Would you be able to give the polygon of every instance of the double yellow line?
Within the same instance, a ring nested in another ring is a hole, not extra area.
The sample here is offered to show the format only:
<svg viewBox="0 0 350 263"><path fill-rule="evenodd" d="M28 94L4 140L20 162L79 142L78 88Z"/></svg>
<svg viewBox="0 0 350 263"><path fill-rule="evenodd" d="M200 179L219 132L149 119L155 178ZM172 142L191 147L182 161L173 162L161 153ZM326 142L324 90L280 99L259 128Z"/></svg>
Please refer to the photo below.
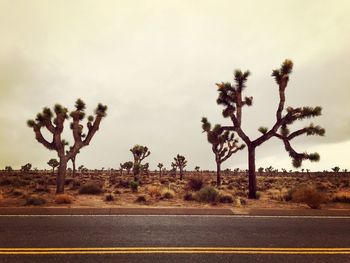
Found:
<svg viewBox="0 0 350 263"><path fill-rule="evenodd" d="M76 254L312 254L328 254L339 255L350 254L350 248L265 248L243 247L98 247L92 248L0 248L0 255L56 255L61 254L65 255Z"/></svg>

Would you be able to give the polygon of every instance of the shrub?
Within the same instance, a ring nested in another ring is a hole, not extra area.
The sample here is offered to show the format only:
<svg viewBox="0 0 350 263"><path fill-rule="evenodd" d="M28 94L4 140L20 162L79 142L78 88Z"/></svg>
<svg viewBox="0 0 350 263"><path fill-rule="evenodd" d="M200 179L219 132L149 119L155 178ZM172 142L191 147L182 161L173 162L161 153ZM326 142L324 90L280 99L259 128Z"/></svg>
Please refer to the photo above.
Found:
<svg viewBox="0 0 350 263"><path fill-rule="evenodd" d="M73 190L79 189L81 186L81 185L80 181L79 181L75 179L74 179L70 181L69 186L70 189Z"/></svg>
<svg viewBox="0 0 350 263"><path fill-rule="evenodd" d="M186 192L183 198L184 198L185 201L190 201L194 200L194 197L192 193L190 192Z"/></svg>
<svg viewBox="0 0 350 263"><path fill-rule="evenodd" d="M105 201L110 202L110 201L114 201L114 196L111 194L107 194L105 197Z"/></svg>
<svg viewBox="0 0 350 263"><path fill-rule="evenodd" d="M350 197L349 193L348 195L345 193L339 194L339 193L335 195L332 199L333 202L349 203L350 203Z"/></svg>
<svg viewBox="0 0 350 263"><path fill-rule="evenodd" d="M148 194L152 197L157 198L159 198L161 196L161 192L160 187L156 186L149 186L147 189Z"/></svg>
<svg viewBox="0 0 350 263"><path fill-rule="evenodd" d="M234 199L233 201L233 196L231 194L224 192L219 192L219 202L222 203L233 203Z"/></svg>
<svg viewBox="0 0 350 263"><path fill-rule="evenodd" d="M102 193L102 190L100 186L94 183L88 183L84 185L79 189L79 194L84 194L97 195Z"/></svg>
<svg viewBox="0 0 350 263"><path fill-rule="evenodd" d="M130 184L129 186L129 181L125 180L120 180L118 186L124 188L129 188Z"/></svg>
<svg viewBox="0 0 350 263"><path fill-rule="evenodd" d="M130 181L130 183L129 184L132 191L133 192L137 192L138 191L139 183L136 181Z"/></svg>
<svg viewBox="0 0 350 263"><path fill-rule="evenodd" d="M65 194L59 194L55 196L55 203L58 204L71 204L73 200L73 197L71 195Z"/></svg>
<svg viewBox="0 0 350 263"><path fill-rule="evenodd" d="M142 202L146 202L147 201L145 196L143 195L141 195L137 197L135 201L139 203Z"/></svg>
<svg viewBox="0 0 350 263"><path fill-rule="evenodd" d="M202 177L198 176L191 176L193 177L189 178L188 185L190 189L194 191L198 191L202 188L203 184L203 180Z"/></svg>
<svg viewBox="0 0 350 263"><path fill-rule="evenodd" d="M163 190L161 195L162 199L170 199L174 198L175 194L173 190L169 189L165 189Z"/></svg>
<svg viewBox="0 0 350 263"><path fill-rule="evenodd" d="M256 199L260 199L261 195L261 193L262 192L258 191L256 193Z"/></svg>
<svg viewBox="0 0 350 263"><path fill-rule="evenodd" d="M47 201L44 198L36 196L30 196L28 197L27 197L25 205L31 205L38 206L46 204Z"/></svg>
<svg viewBox="0 0 350 263"><path fill-rule="evenodd" d="M206 203L212 202L212 203L217 201L218 199L218 192L214 187L210 186L204 186L196 195L196 199L201 202L208 202Z"/></svg>
<svg viewBox="0 0 350 263"><path fill-rule="evenodd" d="M321 204L325 202L326 200L325 194L318 191L313 187L309 186L303 186L299 188L292 192L292 200L296 202L302 202L307 204L310 208L315 209L320 209Z"/></svg>

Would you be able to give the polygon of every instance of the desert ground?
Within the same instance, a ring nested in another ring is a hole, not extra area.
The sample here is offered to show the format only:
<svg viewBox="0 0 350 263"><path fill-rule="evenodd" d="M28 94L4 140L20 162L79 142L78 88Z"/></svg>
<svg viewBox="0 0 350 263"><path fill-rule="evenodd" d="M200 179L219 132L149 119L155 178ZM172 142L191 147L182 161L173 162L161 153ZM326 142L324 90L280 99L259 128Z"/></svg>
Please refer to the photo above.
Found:
<svg viewBox="0 0 350 263"><path fill-rule="evenodd" d="M179 175L160 174L156 171L141 175L138 182L134 182L132 174L125 172L100 170L77 172L74 178L69 170L65 182L65 194L56 195L56 176L52 171L47 170L43 171L31 171L27 172L17 171L7 172L3 170L0 174L0 207L42 206L47 207L196 207L247 208L306 209L314 208L321 209L350 209L350 172L295 172L291 173L285 172L257 173L258 200L247 199L247 191L248 179L245 172L222 172L222 184L217 188L216 183L216 173L207 171L185 172L183 181L179 179Z"/></svg>

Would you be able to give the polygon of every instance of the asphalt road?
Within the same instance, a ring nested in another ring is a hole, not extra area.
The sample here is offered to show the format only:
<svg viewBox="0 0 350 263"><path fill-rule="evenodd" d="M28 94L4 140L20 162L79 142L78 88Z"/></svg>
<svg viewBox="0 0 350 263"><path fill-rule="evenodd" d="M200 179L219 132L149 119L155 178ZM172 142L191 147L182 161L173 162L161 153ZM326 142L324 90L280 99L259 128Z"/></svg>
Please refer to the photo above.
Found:
<svg viewBox="0 0 350 263"><path fill-rule="evenodd" d="M350 218L288 217L252 217L230 216L133 216L0 216L0 262L156 262L287 262L350 262ZM16 250L15 248L29 248L32 250ZM338 249L345 248L347 254L338 254L345 252ZM9 256L5 253L14 253Z"/></svg>

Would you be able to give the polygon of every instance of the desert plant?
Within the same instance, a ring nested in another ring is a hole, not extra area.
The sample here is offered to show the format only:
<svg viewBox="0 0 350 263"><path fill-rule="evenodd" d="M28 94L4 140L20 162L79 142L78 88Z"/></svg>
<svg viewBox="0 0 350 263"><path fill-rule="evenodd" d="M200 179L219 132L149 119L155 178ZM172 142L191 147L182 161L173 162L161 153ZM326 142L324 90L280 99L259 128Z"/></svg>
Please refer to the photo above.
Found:
<svg viewBox="0 0 350 263"><path fill-rule="evenodd" d="M102 188L98 185L94 183L89 183L82 185L79 190L79 194L94 195L98 195L102 193Z"/></svg>
<svg viewBox="0 0 350 263"><path fill-rule="evenodd" d="M10 166L6 166L4 170L9 173L13 171L13 168Z"/></svg>
<svg viewBox="0 0 350 263"><path fill-rule="evenodd" d="M105 201L109 202L114 201L114 196L111 194L107 194L105 197Z"/></svg>
<svg viewBox="0 0 350 263"><path fill-rule="evenodd" d="M138 190L139 185L138 181L130 181L129 183L130 189L131 187L132 192L137 192Z"/></svg>
<svg viewBox="0 0 350 263"><path fill-rule="evenodd" d="M221 203L233 203L234 200L232 195L230 193L224 192L219 192L218 202L219 201Z"/></svg>
<svg viewBox="0 0 350 263"><path fill-rule="evenodd" d="M127 175L131 174L130 173L130 169L131 170L133 166L133 162L132 161L128 161L120 164L121 169L125 169L127 171Z"/></svg>
<svg viewBox="0 0 350 263"><path fill-rule="evenodd" d="M238 146L238 140L234 138L234 134L233 132L221 129L221 125L215 125L212 130L211 125L204 116L202 119L202 127L203 131L207 133L207 138L208 142L212 145L212 150L214 154L217 168L217 181L216 183L218 187L221 183L221 175L220 177L221 169L221 164L229 158L235 153L244 148L246 146L243 144Z"/></svg>
<svg viewBox="0 0 350 263"><path fill-rule="evenodd" d="M135 201L136 202L141 203L145 203L147 200L145 196L144 195L140 195L139 197L138 195Z"/></svg>
<svg viewBox="0 0 350 263"><path fill-rule="evenodd" d="M293 201L298 202L306 203L310 208L314 209L318 209L322 206L320 205L325 202L327 198L326 199L326 194L318 191L314 187L310 186L303 186L301 187L296 189L291 193Z"/></svg>
<svg viewBox="0 0 350 263"><path fill-rule="evenodd" d="M285 115L282 115L285 105L285 92L293 66L293 61L286 59L278 70L273 70L272 75L278 85L279 95L279 104L276 113L276 122L270 129L262 127L258 130L263 134L254 140L251 139L242 128L242 108L245 106L252 106L252 97L243 97L242 93L246 86L247 79L250 74L249 71L243 72L237 69L234 73L234 86L230 83L217 83L219 95L216 103L224 106L223 117L228 118L232 121L232 125L220 127L224 130L235 131L248 147L248 163L249 191L248 198L256 198L256 182L255 159L255 152L256 148L273 137L280 139L284 144L286 150L292 159L294 167L300 167L303 160L317 161L321 158L318 153L300 153L294 150L290 143L296 137L304 134L309 135L317 135L324 136L325 130L319 126L310 125L306 127L290 133L288 126L292 124L297 120L301 120L321 115L321 107L287 107Z"/></svg>
<svg viewBox="0 0 350 263"><path fill-rule="evenodd" d="M161 195L161 191L159 186L149 186L147 189L148 194L153 198L159 198Z"/></svg>
<svg viewBox="0 0 350 263"><path fill-rule="evenodd" d="M46 204L47 200L42 197L37 196L33 195L34 196L30 196L26 198L26 201L25 205L31 205L38 206Z"/></svg>
<svg viewBox="0 0 350 263"><path fill-rule="evenodd" d="M195 168L194 168L196 172L199 172L200 171L200 167L199 166L195 166Z"/></svg>
<svg viewBox="0 0 350 263"><path fill-rule="evenodd" d="M22 166L21 167L21 171L24 172L29 172L31 170L32 166L32 164L28 163Z"/></svg>
<svg viewBox="0 0 350 263"><path fill-rule="evenodd" d="M203 180L203 178L199 176L193 176L189 178L188 182L188 186L191 190L195 191L199 191L202 187L204 183Z"/></svg>
<svg viewBox="0 0 350 263"><path fill-rule="evenodd" d="M180 180L183 180L183 170L187 165L187 161L184 156L177 154L177 155L174 159L176 166L173 166L179 168L180 176Z"/></svg>
<svg viewBox="0 0 350 263"><path fill-rule="evenodd" d="M169 189L167 189L167 188L163 190L161 194L161 198L164 199L173 199L175 195L175 192L173 190Z"/></svg>
<svg viewBox="0 0 350 263"><path fill-rule="evenodd" d="M73 197L71 195L65 194L59 194L55 196L55 203L58 204L71 204L73 200Z"/></svg>
<svg viewBox="0 0 350 263"><path fill-rule="evenodd" d="M157 167L159 168L159 178L161 178L162 174L162 169L164 165L162 164L164 163L158 163Z"/></svg>
<svg viewBox="0 0 350 263"><path fill-rule="evenodd" d="M340 167L336 166L332 168L331 168L333 172L337 172L336 173L340 171Z"/></svg>
<svg viewBox="0 0 350 263"><path fill-rule="evenodd" d="M57 161L58 160L53 158L49 160L47 164L52 167L52 173L54 176L54 169L59 166L59 162Z"/></svg>
<svg viewBox="0 0 350 263"><path fill-rule="evenodd" d="M196 200L201 201L199 202L203 202L212 203L217 202L219 194L217 190L213 187L211 186L206 186L204 187L196 193Z"/></svg>
<svg viewBox="0 0 350 263"><path fill-rule="evenodd" d="M183 199L186 201L190 201L194 200L194 197L192 193L190 192L186 192L184 195Z"/></svg>
<svg viewBox="0 0 350 263"><path fill-rule="evenodd" d="M83 134L83 126L80 122L84 119L85 115L84 111L86 107L84 102L80 99L78 99L75 104L75 110L70 113L70 117L72 117L71 127L74 140L74 144L67 153L64 148L69 144L61 138L63 132L65 120L69 118L67 109L58 104L57 103L54 107L55 118L51 109L46 107L44 108L42 113L38 113L35 120L30 120L27 122L28 126L32 128L35 134L36 140L50 150L55 150L58 155L60 164L58 169L56 193L64 193L64 183L68 161L77 154L80 149L88 145L98 129L102 118L106 116L107 107L99 103L95 111L95 119L92 115L88 117L87 128L87 134ZM43 136L41 129L44 127L54 136L51 142L46 140Z"/></svg>
<svg viewBox="0 0 350 263"><path fill-rule="evenodd" d="M139 145L135 145L130 151L132 152L134 160L133 167L134 182L139 180L139 175L141 171L142 167L141 166L142 159L143 160L150 155L150 152L147 147Z"/></svg>

